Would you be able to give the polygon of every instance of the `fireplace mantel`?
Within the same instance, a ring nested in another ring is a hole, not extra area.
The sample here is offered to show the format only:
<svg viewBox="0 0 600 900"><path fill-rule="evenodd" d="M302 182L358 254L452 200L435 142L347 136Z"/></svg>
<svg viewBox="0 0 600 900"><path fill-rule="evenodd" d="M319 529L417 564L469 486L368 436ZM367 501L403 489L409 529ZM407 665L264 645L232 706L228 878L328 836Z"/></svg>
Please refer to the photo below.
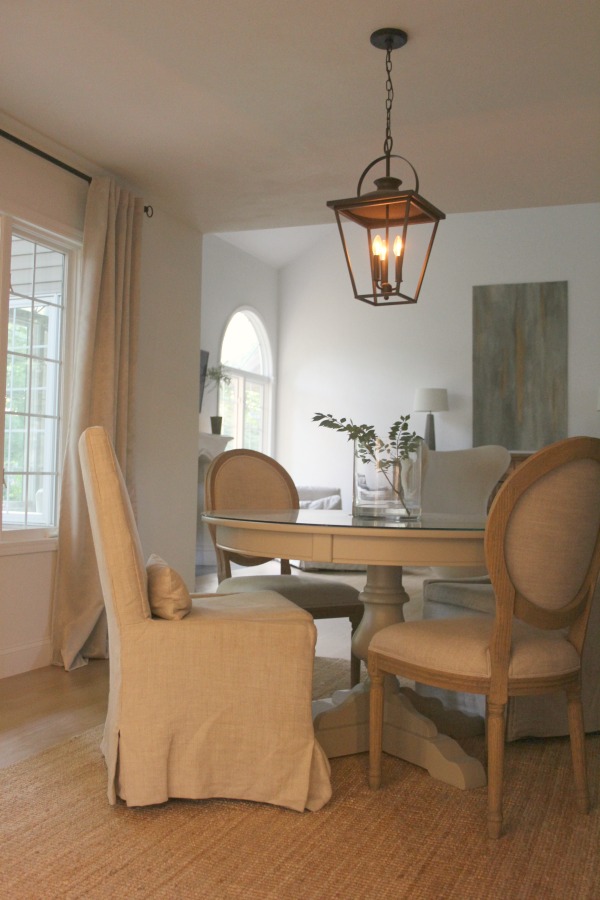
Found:
<svg viewBox="0 0 600 900"><path fill-rule="evenodd" d="M224 451L228 442L232 440L232 436L200 432L198 443L198 458L206 460L210 462L218 455Z"/></svg>

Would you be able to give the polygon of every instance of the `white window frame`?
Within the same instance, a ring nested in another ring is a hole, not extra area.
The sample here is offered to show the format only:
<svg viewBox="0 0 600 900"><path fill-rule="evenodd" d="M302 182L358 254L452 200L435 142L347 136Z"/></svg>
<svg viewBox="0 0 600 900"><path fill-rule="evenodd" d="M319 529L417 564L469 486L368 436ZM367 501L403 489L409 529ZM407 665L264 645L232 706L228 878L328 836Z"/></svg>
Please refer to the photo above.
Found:
<svg viewBox="0 0 600 900"><path fill-rule="evenodd" d="M233 318L238 314L245 314L252 324L257 334L263 357L264 364L267 374L260 374L222 364L224 373L231 378L239 381L238 397L245 397L246 382L264 385L263 429L262 427L262 452L268 455L272 453L273 416L275 381L273 373L273 361L271 345L267 330L261 317L252 307L243 306L235 309L229 317L223 331L220 348L219 359L222 360L222 350L226 332ZM242 435L243 441L244 407L243 403L238 401L236 413L238 434ZM218 407L221 411L222 397L222 388L219 384L218 401Z"/></svg>
<svg viewBox="0 0 600 900"><path fill-rule="evenodd" d="M13 233L56 250L65 255L65 269L60 354L59 392L60 396L57 450L57 470L56 513L57 519L60 500L60 476L64 451L70 396L70 381L69 374L72 368L74 344L73 340L76 302L76 288L79 279L81 260L81 240L73 237L1 212L0 213L0 397L6 397L6 384L8 341L9 304L11 269L10 265ZM0 506L0 544L31 543L56 537L57 525L37 527L33 525L11 528L9 523L3 522L3 513ZM0 430L0 458L4 461L4 404L2 410L2 426Z"/></svg>

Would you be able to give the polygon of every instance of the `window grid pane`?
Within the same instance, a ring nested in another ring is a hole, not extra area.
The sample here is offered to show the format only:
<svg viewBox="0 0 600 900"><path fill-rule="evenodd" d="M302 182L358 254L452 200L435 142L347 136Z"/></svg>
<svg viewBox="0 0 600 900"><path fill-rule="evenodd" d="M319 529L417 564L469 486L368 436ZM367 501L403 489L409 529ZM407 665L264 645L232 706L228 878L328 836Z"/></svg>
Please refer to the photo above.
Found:
<svg viewBox="0 0 600 900"><path fill-rule="evenodd" d="M221 363L226 366L243 370L255 374L265 374L263 355L258 335L255 328L247 314L239 312L232 317L224 336L221 355Z"/></svg>
<svg viewBox="0 0 600 900"><path fill-rule="evenodd" d="M244 410L244 436L243 445L247 448L258 451L262 451L263 438L264 385L246 380L245 387Z"/></svg>
<svg viewBox="0 0 600 900"><path fill-rule="evenodd" d="M239 410L243 407L240 401L243 394L243 378L236 376L231 376L231 380L228 384L220 383L219 411L223 418L222 431L224 434L232 436L233 439L229 445L229 449L238 449L241 445L236 438L241 432L238 422L239 416Z"/></svg>
<svg viewBox="0 0 600 900"><path fill-rule="evenodd" d="M5 482L3 490L3 526L7 528L52 526L56 524L56 504L58 480L58 445L60 416L61 332L67 254L13 233L11 251L11 288L9 303L6 402L5 407Z"/></svg>

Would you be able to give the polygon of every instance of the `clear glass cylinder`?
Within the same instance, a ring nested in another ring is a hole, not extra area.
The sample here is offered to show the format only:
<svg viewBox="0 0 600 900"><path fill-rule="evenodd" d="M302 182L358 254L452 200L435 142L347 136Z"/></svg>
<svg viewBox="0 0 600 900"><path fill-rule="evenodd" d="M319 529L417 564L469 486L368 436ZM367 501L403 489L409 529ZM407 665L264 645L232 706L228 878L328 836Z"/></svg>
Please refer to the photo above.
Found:
<svg viewBox="0 0 600 900"><path fill-rule="evenodd" d="M397 457L392 446L378 439L372 452L368 451L356 440L354 446L353 515L359 517L398 519L418 519L421 514L421 499L423 442L419 439L415 444L415 448L404 455Z"/></svg>

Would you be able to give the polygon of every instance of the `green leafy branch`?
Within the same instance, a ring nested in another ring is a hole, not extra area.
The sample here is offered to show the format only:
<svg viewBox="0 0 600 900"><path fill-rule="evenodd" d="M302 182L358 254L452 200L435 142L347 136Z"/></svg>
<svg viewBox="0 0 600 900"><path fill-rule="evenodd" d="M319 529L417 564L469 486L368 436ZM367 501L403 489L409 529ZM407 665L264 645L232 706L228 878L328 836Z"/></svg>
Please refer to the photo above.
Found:
<svg viewBox="0 0 600 900"><path fill-rule="evenodd" d="M374 462L378 470L381 471L389 485L404 505L402 485L399 475L400 461L409 459L411 453L416 451L421 437L409 429L410 415L402 416L390 426L386 441L377 435L373 426L364 424L359 425L344 417L337 419L330 414L315 413L312 419L323 427L347 434L349 441L354 441L357 455L364 463Z"/></svg>
<svg viewBox="0 0 600 900"><path fill-rule="evenodd" d="M227 385L231 382L231 376L226 373L222 364L220 364L214 367L209 367L206 372L206 377L216 388L221 382Z"/></svg>

